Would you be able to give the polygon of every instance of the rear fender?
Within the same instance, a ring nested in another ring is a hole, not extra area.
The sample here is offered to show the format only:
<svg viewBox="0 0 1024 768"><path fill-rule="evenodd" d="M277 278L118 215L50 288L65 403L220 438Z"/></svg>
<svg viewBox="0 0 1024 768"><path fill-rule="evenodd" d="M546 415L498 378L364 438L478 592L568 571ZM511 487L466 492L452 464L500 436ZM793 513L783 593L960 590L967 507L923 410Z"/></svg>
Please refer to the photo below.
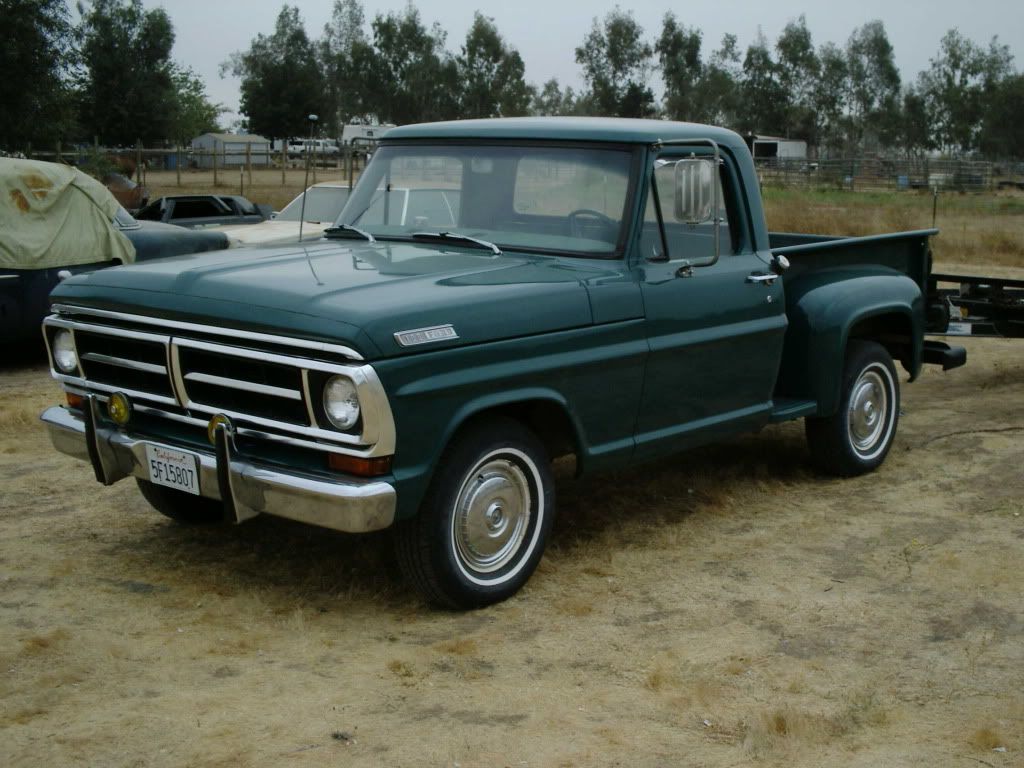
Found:
<svg viewBox="0 0 1024 768"><path fill-rule="evenodd" d="M888 348L908 372L912 380L918 375L922 363L924 303L919 286L911 278L894 271L862 272L837 279L835 274L825 281L821 272L807 275L809 279L787 288L787 313L789 318L777 391L777 396L815 400L818 404L818 416L832 415L839 406L842 370L848 341L852 337L876 340Z"/></svg>

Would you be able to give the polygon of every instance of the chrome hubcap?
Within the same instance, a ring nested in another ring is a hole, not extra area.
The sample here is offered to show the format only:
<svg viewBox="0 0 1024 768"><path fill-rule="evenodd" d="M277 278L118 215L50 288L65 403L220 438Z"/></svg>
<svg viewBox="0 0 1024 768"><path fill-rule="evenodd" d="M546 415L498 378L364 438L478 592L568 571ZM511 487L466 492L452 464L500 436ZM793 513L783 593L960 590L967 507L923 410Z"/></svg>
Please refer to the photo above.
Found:
<svg viewBox="0 0 1024 768"><path fill-rule="evenodd" d="M849 404L848 418L849 432L854 448L861 453L868 452L877 444L885 430L888 419L889 404L885 384L880 374L871 370L863 372L854 385Z"/></svg>
<svg viewBox="0 0 1024 768"><path fill-rule="evenodd" d="M487 459L467 477L459 493L454 511L453 536L456 552L464 564L476 572L487 573L495 571L506 565L515 557L526 535L531 516L532 497L528 478L518 465L506 459Z"/></svg>

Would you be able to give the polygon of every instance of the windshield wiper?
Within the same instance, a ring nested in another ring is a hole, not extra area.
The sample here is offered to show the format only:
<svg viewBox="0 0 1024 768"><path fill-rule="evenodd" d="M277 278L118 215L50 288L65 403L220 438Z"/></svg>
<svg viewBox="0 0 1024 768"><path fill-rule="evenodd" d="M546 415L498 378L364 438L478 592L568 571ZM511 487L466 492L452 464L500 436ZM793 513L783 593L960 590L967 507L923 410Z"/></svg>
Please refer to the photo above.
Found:
<svg viewBox="0 0 1024 768"><path fill-rule="evenodd" d="M501 255L502 252L497 245L488 241L463 234L446 231L440 232L417 232L411 233L411 237L418 239L427 239L456 240L475 244L481 247L491 250L494 255Z"/></svg>
<svg viewBox="0 0 1024 768"><path fill-rule="evenodd" d="M327 238L333 237L344 236L344 233L354 233L373 243L377 242L374 236L368 232L348 224L338 224L323 231Z"/></svg>

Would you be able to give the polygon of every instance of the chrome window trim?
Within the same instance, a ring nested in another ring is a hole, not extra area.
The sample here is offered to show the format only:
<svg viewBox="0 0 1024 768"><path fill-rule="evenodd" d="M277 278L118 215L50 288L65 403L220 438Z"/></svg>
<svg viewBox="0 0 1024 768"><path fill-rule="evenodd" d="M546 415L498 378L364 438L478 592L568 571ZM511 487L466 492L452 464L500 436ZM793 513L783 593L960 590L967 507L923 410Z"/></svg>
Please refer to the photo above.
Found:
<svg viewBox="0 0 1024 768"><path fill-rule="evenodd" d="M357 351L347 346L236 329L220 328L202 324L171 320L114 311L60 304L54 304L51 309L59 315L84 315L124 321L207 334L267 343L283 346L339 355L359 362L364 359Z"/></svg>
<svg viewBox="0 0 1024 768"><path fill-rule="evenodd" d="M257 393L285 399L302 401L302 391L278 387L240 379L234 379L198 372L189 372L184 375L185 382L194 381L242 391L251 391Z"/></svg>

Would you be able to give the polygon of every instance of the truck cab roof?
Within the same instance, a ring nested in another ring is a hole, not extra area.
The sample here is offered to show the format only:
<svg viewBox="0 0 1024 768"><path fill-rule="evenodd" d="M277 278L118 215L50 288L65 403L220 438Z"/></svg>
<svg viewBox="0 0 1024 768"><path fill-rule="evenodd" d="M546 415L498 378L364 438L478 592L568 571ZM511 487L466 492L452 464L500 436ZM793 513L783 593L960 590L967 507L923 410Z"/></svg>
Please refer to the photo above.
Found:
<svg viewBox="0 0 1024 768"><path fill-rule="evenodd" d="M664 141L711 139L720 144L736 148L745 147L743 139L733 131L724 128L692 123L642 119L591 117L525 117L509 118L448 121L407 125L390 129L384 137L384 141L412 139L525 139L555 141L576 141L649 144Z"/></svg>

